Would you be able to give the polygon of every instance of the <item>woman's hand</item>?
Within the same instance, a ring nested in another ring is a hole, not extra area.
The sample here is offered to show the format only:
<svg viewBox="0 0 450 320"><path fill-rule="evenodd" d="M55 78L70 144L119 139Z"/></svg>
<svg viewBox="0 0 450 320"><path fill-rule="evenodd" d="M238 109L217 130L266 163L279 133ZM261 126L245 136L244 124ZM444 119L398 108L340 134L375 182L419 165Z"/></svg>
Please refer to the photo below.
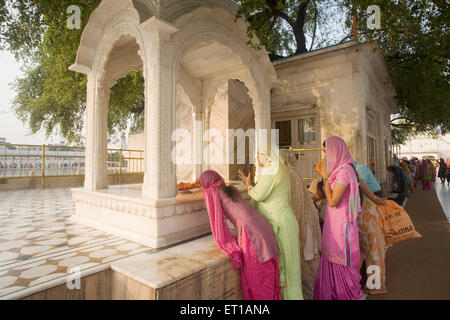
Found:
<svg viewBox="0 0 450 320"><path fill-rule="evenodd" d="M321 161L318 162L313 165L313 169L317 176L321 176Z"/></svg>
<svg viewBox="0 0 450 320"><path fill-rule="evenodd" d="M242 170L243 169L239 169L238 174L239 177L247 188L250 186L250 172L248 176L246 176Z"/></svg>
<svg viewBox="0 0 450 320"><path fill-rule="evenodd" d="M386 205L383 199L375 196L374 200L372 201L378 206L382 206Z"/></svg>
<svg viewBox="0 0 450 320"><path fill-rule="evenodd" d="M326 163L323 159L322 162L320 164L320 169L321 177L324 179L328 179L329 175L327 171L327 168Z"/></svg>
<svg viewBox="0 0 450 320"><path fill-rule="evenodd" d="M385 203L384 200L378 197L370 191L369 187L361 180L359 178L359 182L361 189L361 190L366 197L367 197L378 206L382 206L386 204Z"/></svg>

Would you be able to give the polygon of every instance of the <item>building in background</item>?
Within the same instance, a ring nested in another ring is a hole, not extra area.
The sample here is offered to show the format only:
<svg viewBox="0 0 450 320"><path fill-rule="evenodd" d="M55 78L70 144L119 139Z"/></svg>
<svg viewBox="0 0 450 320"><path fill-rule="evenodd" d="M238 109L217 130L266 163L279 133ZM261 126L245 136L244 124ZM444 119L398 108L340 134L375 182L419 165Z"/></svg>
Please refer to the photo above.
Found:
<svg viewBox="0 0 450 320"><path fill-rule="evenodd" d="M358 43L353 40L342 44L275 61L273 63L280 85L271 91L271 128L279 130L279 141L280 147L299 149L319 149L326 138L334 135L342 137L350 147L355 160L375 168L376 176L381 183L387 182L387 169L393 155L392 145L396 142L392 140L390 123L391 115L398 113L394 88L380 48L376 42ZM231 80L219 87L205 118L205 128L216 128L225 135L226 128L234 129L239 128L245 130L254 127L254 114L251 99L244 84L236 80ZM188 130L193 137L193 107L181 90L177 90L176 127ZM313 164L321 158L320 151L305 151L300 154L301 174L305 177L314 177ZM192 165L178 165L177 170L177 181L195 181L197 177ZM227 180L236 178L236 168L228 165L205 165L202 170L211 168L221 173ZM128 144L129 148L143 150L145 144L144 133L129 136Z"/></svg>
<svg viewBox="0 0 450 320"><path fill-rule="evenodd" d="M5 140L7 139L3 137L2 137L0 137L0 144L11 144Z"/></svg>
<svg viewBox="0 0 450 320"><path fill-rule="evenodd" d="M377 42L358 43L353 40L342 44L279 60L273 62L279 80L283 83L281 87L274 89L271 96L271 111L272 127L279 129L280 145L301 149L320 148L324 140L331 136L341 136L350 147L354 160L374 167L377 179L382 183L386 182L387 173L386 168L390 164L393 153L390 120L391 114L399 113L395 97L395 91L385 61ZM319 154L305 151L301 162L303 176L314 176L312 166Z"/></svg>
<svg viewBox="0 0 450 320"><path fill-rule="evenodd" d="M405 157L409 159L412 157L416 157L420 159L425 156L432 157L435 159L443 158L445 160L450 161L450 134L448 134L443 136L439 136L436 138L429 136L424 135L411 138L404 144L399 146L398 150L398 158Z"/></svg>

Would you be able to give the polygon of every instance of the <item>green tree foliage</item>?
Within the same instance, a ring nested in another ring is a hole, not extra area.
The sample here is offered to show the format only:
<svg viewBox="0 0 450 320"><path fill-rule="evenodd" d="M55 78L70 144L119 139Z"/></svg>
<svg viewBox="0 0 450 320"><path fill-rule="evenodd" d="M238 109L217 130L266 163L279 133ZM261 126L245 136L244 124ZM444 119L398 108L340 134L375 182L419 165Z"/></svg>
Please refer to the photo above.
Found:
<svg viewBox="0 0 450 320"><path fill-rule="evenodd" d="M92 12L101 0L2 0L7 4L0 9L0 41L3 49L9 50L15 54L16 58L24 62L23 72L24 76L16 80L14 87L17 93L13 106L14 110L20 119L27 123L33 134L43 128L48 136L57 131L70 142L80 142L85 116L86 86L87 80L85 75L67 70L74 63L82 32ZM108 128L110 134L124 133L131 121L131 130L138 131L143 125L143 91L144 81L142 72L132 72L122 79L112 88L109 107ZM67 20L69 16L66 9L71 5L78 5L81 10L81 29L68 29Z"/></svg>
<svg viewBox="0 0 450 320"><path fill-rule="evenodd" d="M237 16L244 18L249 22L247 30L249 38L256 36L275 58L281 53L296 54L306 52L305 42L309 35L317 44L316 48L338 43L352 37L352 15L356 16L359 41L377 40L382 50L396 90L400 114L392 123L394 136L401 142L411 134L427 132L434 134L444 134L450 130L449 45L449 30L450 12L447 1L443 0L334 0L324 0L320 1L308 0L291 1L287 0L244 0L236 2L241 6ZM370 5L377 5L381 12L381 29L369 29L366 22L373 12L366 11ZM342 30L346 34L341 40L327 31L338 27L332 19L340 15L345 15L345 26ZM287 21L287 26L283 25L282 20Z"/></svg>
<svg viewBox="0 0 450 320"><path fill-rule="evenodd" d="M378 40L382 50L395 87L397 92L397 100L400 110L400 115L392 122L394 135L402 142L410 134L427 132L432 134L447 133L450 129L450 71L449 67L450 51L450 35L449 31L450 13L448 2L444 0L431 1L427 0L401 0L397 1L379 0L359 0L356 9L359 33L361 41L372 40ZM378 5L381 10L381 29L369 29L366 22L369 15L367 9L369 5Z"/></svg>
<svg viewBox="0 0 450 320"><path fill-rule="evenodd" d="M239 0L235 0L239 7L236 18L242 18L248 22L247 32L249 39L258 38L260 43L248 42L256 48L265 47L272 58L278 58L295 54L300 54L313 49L335 44L349 33L350 29L345 23L345 17L348 10L343 0Z"/></svg>
<svg viewBox="0 0 450 320"><path fill-rule="evenodd" d="M379 42L396 89L401 120L393 123L394 131L399 139L409 134L427 131L445 133L450 129L449 84L449 34L448 25L450 11L446 0L235 0L239 7L236 17L245 19L248 23L247 31L250 44L256 47L265 46L273 59L301 53L339 43L352 37L352 14L356 14L360 41L375 40ZM28 124L33 134L43 127L48 135L57 131L70 141L80 141L85 114L86 76L68 70L69 66L74 62L82 31L91 13L101 0L0 0L0 48L9 50L24 63L24 76L16 81L15 86L17 93L14 109L19 117ZM112 88L109 110L108 126L110 134L123 133L130 123L133 133L143 128L143 91L144 81L141 72L133 72L121 80ZM71 5L78 5L81 9L82 21L81 30L68 30L66 9ZM366 23L369 16L366 9L370 5L378 5L381 10L381 30L370 30ZM261 43L251 41L256 36Z"/></svg>
<svg viewBox="0 0 450 320"><path fill-rule="evenodd" d="M309 1L297 0L244 0L238 1L239 9L236 18L242 18L250 23L246 31L250 40L256 36L261 42L254 44L249 41L249 44L259 49L262 44L275 58L278 52L292 54L306 52L306 41L303 29L305 24L306 14L306 9Z"/></svg>

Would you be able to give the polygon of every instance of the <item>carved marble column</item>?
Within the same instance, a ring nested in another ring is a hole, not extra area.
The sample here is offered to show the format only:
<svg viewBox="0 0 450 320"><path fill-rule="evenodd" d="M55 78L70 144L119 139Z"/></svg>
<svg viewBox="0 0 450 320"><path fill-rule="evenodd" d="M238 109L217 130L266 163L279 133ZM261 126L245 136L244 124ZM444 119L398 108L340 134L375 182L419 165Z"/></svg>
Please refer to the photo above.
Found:
<svg viewBox="0 0 450 320"><path fill-rule="evenodd" d="M204 123L204 113L200 112L193 112L194 124L194 132L193 143L194 151L193 149L194 161L194 180L198 180L203 170L203 145Z"/></svg>
<svg viewBox="0 0 450 320"><path fill-rule="evenodd" d="M109 97L109 87L104 82L99 80L95 74L89 74L87 88L87 130L85 156L85 177L84 188L93 191L108 188L107 162L107 124Z"/></svg>
<svg viewBox="0 0 450 320"><path fill-rule="evenodd" d="M259 150L260 147L264 145L271 140L271 125L270 102L270 88L271 87L267 86L266 90L263 89L259 91L259 94L254 94L255 91L251 91L255 112L255 152L254 156L255 166L255 181L259 180L261 172L260 168L257 164L256 154Z"/></svg>
<svg viewBox="0 0 450 320"><path fill-rule="evenodd" d="M171 158L171 152L174 146L171 137L175 124L175 87L174 66L169 53L170 35L178 30L160 18L152 17L141 25L144 32L146 44L147 65L144 66L145 86L145 170L143 188L143 197L156 200L175 197L177 191L176 182L176 167Z"/></svg>

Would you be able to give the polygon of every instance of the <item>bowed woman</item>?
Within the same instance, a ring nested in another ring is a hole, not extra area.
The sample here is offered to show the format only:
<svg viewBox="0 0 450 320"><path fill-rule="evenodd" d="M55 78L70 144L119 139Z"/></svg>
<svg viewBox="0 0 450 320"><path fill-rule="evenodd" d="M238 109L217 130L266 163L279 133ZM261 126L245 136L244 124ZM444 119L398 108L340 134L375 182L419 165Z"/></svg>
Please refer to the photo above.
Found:
<svg viewBox="0 0 450 320"><path fill-rule="evenodd" d="M235 270L240 269L241 273L241 283L244 300L281 300L281 294L279 280L278 247L270 225L261 214L249 205L236 188L226 185L222 177L215 171L209 170L202 173L199 180L203 190L196 190L190 194L178 194L176 200L181 202L200 201L204 199L209 216L212 234L220 249L229 256ZM236 228L238 232L238 238L233 237L226 222L227 218Z"/></svg>

